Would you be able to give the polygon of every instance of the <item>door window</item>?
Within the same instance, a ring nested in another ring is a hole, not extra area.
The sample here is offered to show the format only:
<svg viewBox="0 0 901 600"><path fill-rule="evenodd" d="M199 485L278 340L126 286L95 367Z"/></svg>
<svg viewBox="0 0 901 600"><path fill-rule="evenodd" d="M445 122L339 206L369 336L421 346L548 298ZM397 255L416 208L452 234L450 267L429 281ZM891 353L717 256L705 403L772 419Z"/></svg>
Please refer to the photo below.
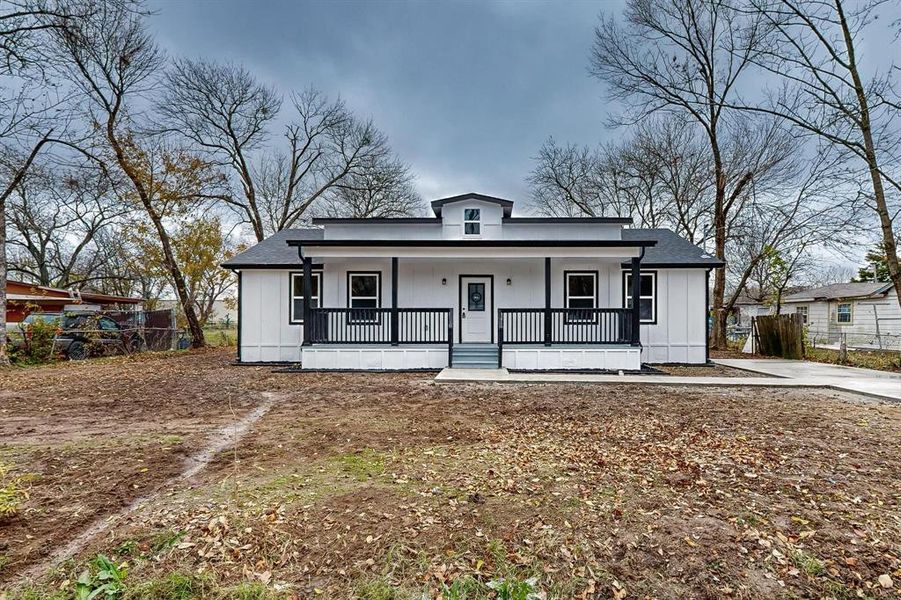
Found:
<svg viewBox="0 0 901 600"><path fill-rule="evenodd" d="M468 283L468 311L485 311L485 283Z"/></svg>

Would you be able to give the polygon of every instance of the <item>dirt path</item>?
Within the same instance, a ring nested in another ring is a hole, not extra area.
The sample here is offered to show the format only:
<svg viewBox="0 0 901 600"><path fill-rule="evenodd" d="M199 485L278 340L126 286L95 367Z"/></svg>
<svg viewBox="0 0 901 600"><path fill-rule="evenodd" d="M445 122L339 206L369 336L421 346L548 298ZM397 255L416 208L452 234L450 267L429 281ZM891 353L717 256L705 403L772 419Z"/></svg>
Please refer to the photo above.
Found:
<svg viewBox="0 0 901 600"><path fill-rule="evenodd" d="M149 493L137 498L115 514L95 520L90 526L42 562L36 564L19 575L19 582L13 581L14 585L24 583L52 570L64 561L77 555L92 541L123 521L131 514L147 503L155 499L164 489L173 487L195 476L208 466L219 454L231 448L235 448L251 427L267 413L278 399L278 395L268 392L260 392L263 400L257 407L239 419L232 410L234 422L217 430L209 437L205 446L197 452L186 458L183 471L163 482Z"/></svg>

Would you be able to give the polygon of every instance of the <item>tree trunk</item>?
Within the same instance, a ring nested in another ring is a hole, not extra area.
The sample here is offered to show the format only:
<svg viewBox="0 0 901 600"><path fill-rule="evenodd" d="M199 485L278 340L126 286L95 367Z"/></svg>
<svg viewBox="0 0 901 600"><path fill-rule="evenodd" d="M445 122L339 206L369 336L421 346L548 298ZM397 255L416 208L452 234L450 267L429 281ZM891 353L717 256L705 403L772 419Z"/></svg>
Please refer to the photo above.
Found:
<svg viewBox="0 0 901 600"><path fill-rule="evenodd" d="M852 78L860 113L860 128L864 143L866 159L873 187L876 209L880 221L888 270L897 295L899 306L901 306L901 269L892 224L892 220L886 200L872 133L869 106L864 87L857 67L853 37L848 26L841 0L836 0L836 7L848 56L848 69Z"/></svg>
<svg viewBox="0 0 901 600"><path fill-rule="evenodd" d="M150 195L134 169L119 141L114 128L112 115L107 122L106 132L107 138L114 152L119 165L132 182L140 200L152 222L155 228L162 247L165 263L175 288L176 293L183 309L191 336L193 348L201 348L205 346L203 329L197 317L193 302L188 293L186 282L176 260L168 233L163 225L161 216L154 209Z"/></svg>
<svg viewBox="0 0 901 600"><path fill-rule="evenodd" d="M157 232L163 251L165 263L172 279L179 300L182 305L192 339L192 348L201 348L205 346L203 327L197 316L194 303L189 294L186 282L177 263L168 233L165 228L160 217L150 204L145 203L145 207Z"/></svg>
<svg viewBox="0 0 901 600"><path fill-rule="evenodd" d="M726 228L725 199L726 193L725 189L726 185L724 171L715 133L711 133L710 138L714 161L715 174L715 203L714 207L715 249L715 257L725 262ZM714 316L713 323L712 340L708 340L708 344L717 349L725 349L727 345L727 312L724 306L726 282L726 270L724 266L715 270L713 301L713 308Z"/></svg>
<svg viewBox="0 0 901 600"><path fill-rule="evenodd" d="M5 208L5 202L0 199L0 367L9 365L9 358L7 353L6 318L7 275L6 264L6 231Z"/></svg>

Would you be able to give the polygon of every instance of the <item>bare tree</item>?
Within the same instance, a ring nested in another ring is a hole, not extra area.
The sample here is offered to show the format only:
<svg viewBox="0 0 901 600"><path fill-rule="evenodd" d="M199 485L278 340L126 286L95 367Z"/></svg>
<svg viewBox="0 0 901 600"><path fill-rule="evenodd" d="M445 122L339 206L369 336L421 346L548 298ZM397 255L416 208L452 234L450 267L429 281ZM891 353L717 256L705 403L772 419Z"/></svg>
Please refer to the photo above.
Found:
<svg viewBox="0 0 901 600"><path fill-rule="evenodd" d="M414 187L414 179L407 165L395 159L376 161L347 176L329 192L323 211L325 215L335 217L370 218L381 218L415 216L423 213L423 202Z"/></svg>
<svg viewBox="0 0 901 600"><path fill-rule="evenodd" d="M204 343L203 330L191 300L185 279L177 260L165 222L169 212L205 196L212 179L205 164L189 153L168 147L164 141L155 136L140 134L133 111L147 92L151 91L164 64L163 56L146 30L142 16L121 5L101 5L90 15L54 35L54 64L85 96L91 120L97 124L102 141L101 149L110 154L109 160L130 183L129 194L146 214L160 243L166 266L185 314L194 347L203 347Z"/></svg>
<svg viewBox="0 0 901 600"><path fill-rule="evenodd" d="M348 177L363 176L372 165L389 163L390 155L386 137L369 122L357 119L340 99L332 101L313 88L292 96L291 103L295 114L285 129L286 149L262 152L271 125L282 107L282 101L274 89L261 84L247 71L239 66L179 59L166 76L166 94L159 106L167 122L230 169L240 184L241 192L238 196L223 196L222 200L250 225L258 241L273 232L292 226L305 217L309 209Z"/></svg>
<svg viewBox="0 0 901 600"><path fill-rule="evenodd" d="M14 190L7 207L8 221L11 228L7 241L10 249L9 270L42 285L62 287L81 287L94 284L100 276L97 271L105 256L97 245L98 233L113 224L128 212L128 206L116 197L111 182L104 172L93 163L77 168L63 170L52 164L42 164L33 168Z"/></svg>
<svg viewBox="0 0 901 600"><path fill-rule="evenodd" d="M7 0L0 9L0 75L10 76L3 82L0 99L0 165L3 171L3 180L0 186L0 366L9 364L6 348L6 201L20 183L39 154L53 144L72 145L63 134L65 122L59 119L61 107L66 107L68 98L58 90L41 89L40 84L44 82L43 49L49 34L57 32L83 17L91 8L88 3L77 0Z"/></svg>
<svg viewBox="0 0 901 600"><path fill-rule="evenodd" d="M766 31L765 18L740 12L729 3L697 0L630 0L626 12L626 24L623 28L612 18L603 18L597 29L591 59L591 73L608 83L611 97L629 102L631 109L624 121L635 122L657 112L668 112L694 121L704 132L708 141L712 160L714 189L713 213L714 251L718 258L725 259L728 220L733 207L757 173L748 170L730 179L724 155L723 140L728 119L728 104L735 94L738 84L760 53ZM724 346L726 317L723 307L726 284L726 270L718 269L715 276L713 306L715 314L713 340L716 346Z"/></svg>
<svg viewBox="0 0 901 600"><path fill-rule="evenodd" d="M736 107L778 116L790 122L802 132L836 147L861 161L871 185L870 204L878 219L891 278L901 305L901 268L899 264L895 220L898 216L898 207L891 207L886 185L893 188L896 196L901 190L901 174L898 170L900 139L894 123L901 105L894 93L891 68L884 74L866 78L858 61L857 43L877 17L876 9L886 3L880 0L866 2L849 9L842 0L817 1L791 0L754 0L753 19L762 19L775 34L766 49L753 56L754 62L768 72L778 75L785 83L784 88L765 103L756 104L736 102Z"/></svg>
<svg viewBox="0 0 901 600"><path fill-rule="evenodd" d="M788 285L811 269L811 250L822 252L846 248L859 234L860 207L854 200L843 195L841 157L827 150L805 161L791 161L792 168L781 181L773 178L766 180L771 185L760 188L752 183L742 208L729 223L729 243L726 251L731 264L729 289L724 304L724 311L729 315L749 281L755 281L758 292L779 309L782 297Z"/></svg>
<svg viewBox="0 0 901 600"><path fill-rule="evenodd" d="M621 216L620 206L616 205L605 191L604 175L601 166L603 162L600 150L594 150L586 146L580 147L570 144L560 146L553 138L549 138L542 146L534 159L536 164L528 179L530 185L533 208L542 214L557 216Z"/></svg>

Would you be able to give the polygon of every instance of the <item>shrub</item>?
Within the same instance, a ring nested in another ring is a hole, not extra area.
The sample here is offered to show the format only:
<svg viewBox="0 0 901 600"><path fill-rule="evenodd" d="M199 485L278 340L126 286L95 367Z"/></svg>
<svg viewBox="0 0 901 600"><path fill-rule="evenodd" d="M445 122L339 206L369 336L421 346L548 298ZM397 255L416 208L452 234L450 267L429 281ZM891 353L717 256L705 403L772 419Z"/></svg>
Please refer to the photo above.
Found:
<svg viewBox="0 0 901 600"><path fill-rule="evenodd" d="M54 360L56 356L55 339L58 333L58 324L56 319L50 319L34 318L21 332L19 344L10 346L10 358L15 362L21 364L42 364Z"/></svg>

